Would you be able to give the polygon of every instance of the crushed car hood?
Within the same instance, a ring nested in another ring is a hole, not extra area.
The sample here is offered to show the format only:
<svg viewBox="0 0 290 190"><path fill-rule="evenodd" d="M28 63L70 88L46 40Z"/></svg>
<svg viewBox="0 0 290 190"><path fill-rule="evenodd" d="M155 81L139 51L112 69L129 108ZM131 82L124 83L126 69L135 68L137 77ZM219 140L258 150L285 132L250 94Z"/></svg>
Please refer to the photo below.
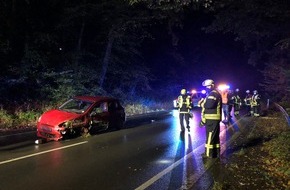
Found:
<svg viewBox="0 0 290 190"><path fill-rule="evenodd" d="M41 117L39 121L40 123L48 125L55 126L66 121L75 119L81 116L81 114L79 114L68 112L63 111L59 110L51 110L46 112L41 116Z"/></svg>

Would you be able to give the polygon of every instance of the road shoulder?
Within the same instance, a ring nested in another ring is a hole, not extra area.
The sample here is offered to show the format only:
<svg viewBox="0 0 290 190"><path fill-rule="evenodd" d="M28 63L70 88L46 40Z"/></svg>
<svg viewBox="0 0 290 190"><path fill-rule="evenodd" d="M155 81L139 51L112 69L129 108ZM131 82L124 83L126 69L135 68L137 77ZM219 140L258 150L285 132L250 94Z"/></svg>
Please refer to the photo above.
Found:
<svg viewBox="0 0 290 190"><path fill-rule="evenodd" d="M282 116L268 116L270 117L248 118L244 118L242 122L248 123L246 130L242 130L239 136L228 145L227 149L218 161L217 160L208 171L212 174L214 181L212 189L282 189L287 189L290 185L290 165L287 158L290 153L290 131L286 122L284 121ZM272 152L276 150L276 154Z"/></svg>

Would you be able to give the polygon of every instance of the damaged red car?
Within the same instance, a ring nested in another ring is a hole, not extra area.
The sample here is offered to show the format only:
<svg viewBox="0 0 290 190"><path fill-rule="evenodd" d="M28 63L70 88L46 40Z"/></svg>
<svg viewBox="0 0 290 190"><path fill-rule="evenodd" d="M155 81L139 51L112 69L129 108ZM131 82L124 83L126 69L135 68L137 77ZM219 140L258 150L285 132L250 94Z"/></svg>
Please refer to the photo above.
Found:
<svg viewBox="0 0 290 190"><path fill-rule="evenodd" d="M50 110L41 115L37 123L37 137L43 140L48 141L52 140L57 141L67 137L69 137L86 133L106 130L110 128L114 128L119 129L123 127L125 120L125 113L124 109L120 103L118 99L110 97L94 96L78 96L68 100L57 109Z"/></svg>

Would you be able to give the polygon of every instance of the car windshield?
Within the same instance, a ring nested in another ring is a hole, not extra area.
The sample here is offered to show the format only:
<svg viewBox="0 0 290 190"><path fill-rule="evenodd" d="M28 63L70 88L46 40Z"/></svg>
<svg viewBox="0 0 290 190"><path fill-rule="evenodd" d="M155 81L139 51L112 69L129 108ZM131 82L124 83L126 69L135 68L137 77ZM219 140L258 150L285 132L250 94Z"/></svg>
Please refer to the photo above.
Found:
<svg viewBox="0 0 290 190"><path fill-rule="evenodd" d="M87 101L85 101L77 99L71 99L69 100L60 106L59 109L64 111L78 113L83 113L94 103Z"/></svg>

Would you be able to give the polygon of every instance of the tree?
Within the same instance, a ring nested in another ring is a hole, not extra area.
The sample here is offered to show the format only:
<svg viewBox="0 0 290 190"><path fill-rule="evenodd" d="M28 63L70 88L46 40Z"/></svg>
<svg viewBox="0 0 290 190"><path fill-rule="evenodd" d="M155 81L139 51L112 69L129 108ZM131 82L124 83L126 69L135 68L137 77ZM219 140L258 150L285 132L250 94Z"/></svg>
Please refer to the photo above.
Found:
<svg viewBox="0 0 290 190"><path fill-rule="evenodd" d="M271 98L272 101L280 101L278 102L284 101L288 101L289 103L290 97L290 66L289 62L290 58L290 53L289 49L281 49L278 45L273 51L273 53L271 57L271 60L265 64L265 68L262 72L264 77L264 81L261 85L267 94L268 92L268 98Z"/></svg>
<svg viewBox="0 0 290 190"><path fill-rule="evenodd" d="M81 55L78 51L74 53L79 55L78 62L82 66L86 65L92 68L96 72L94 76L98 76L99 80L94 80L95 85L106 91L120 87L127 89L132 88L128 92L136 91L132 89L144 89L141 84L148 86L149 76L148 70L143 63L143 59L141 55L140 49L142 42L145 38L150 38L150 34L147 32L147 28L155 18L143 5L130 6L126 2L115 0L94 2L86 0L84 4L74 3L76 4L69 3L67 7L62 21L59 26L61 33L66 33L72 36L77 36L77 28L81 28L84 19L79 19L85 17L86 26L82 33L84 37L82 40L81 48ZM71 45L70 39L64 35L63 42L67 46L68 51L74 52L74 50L67 45ZM137 75L140 81L137 86L124 82L130 76L129 80L134 81ZM83 10L83 15L78 14L80 9ZM68 59L73 61L73 58ZM142 77L139 76L143 73Z"/></svg>
<svg viewBox="0 0 290 190"><path fill-rule="evenodd" d="M13 78L17 81L22 81L26 88L33 89L30 93L43 98L51 97L70 96L83 93L91 94L114 95L113 92L138 93L149 89L150 74L148 69L145 65L140 50L143 39L150 37L147 28L155 18L143 5L130 6L127 2L115 0L105 1L84 0L80 1L66 1L48 0L43 3L36 1L14 1L2 0L1 4L0 23L1 27L0 36L0 56L5 64L1 64L1 83L6 84L9 78Z"/></svg>
<svg viewBox="0 0 290 190"><path fill-rule="evenodd" d="M265 77L265 81L261 81L261 85L265 91L272 95L276 94L277 97L286 96L285 91L280 89L280 85L276 85L278 81L282 85L289 85L289 78L285 77L285 75L289 70L288 66L290 61L289 56L289 47L290 37L289 33L290 25L290 2L282 0L269 0L261 1L257 0L245 1L239 1L224 0L215 3L215 19L210 26L206 28L206 32L216 32L221 31L225 33L232 33L236 36L236 40L244 42L245 49L249 54L249 58L248 63L255 66L261 70ZM283 73L284 80L283 83L280 75ZM276 78L281 80L272 80Z"/></svg>

